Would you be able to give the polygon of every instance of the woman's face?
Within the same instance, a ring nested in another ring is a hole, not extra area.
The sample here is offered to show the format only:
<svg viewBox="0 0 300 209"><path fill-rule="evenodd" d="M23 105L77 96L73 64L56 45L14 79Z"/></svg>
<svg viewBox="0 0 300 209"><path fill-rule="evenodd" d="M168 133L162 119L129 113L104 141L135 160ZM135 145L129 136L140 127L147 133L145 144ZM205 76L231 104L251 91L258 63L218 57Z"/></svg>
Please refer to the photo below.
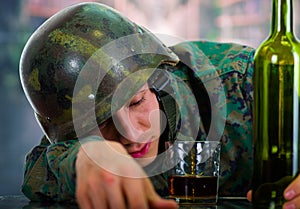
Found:
<svg viewBox="0 0 300 209"><path fill-rule="evenodd" d="M156 96L149 88L146 83L131 99L127 104L126 104L119 110L109 119L105 122L99 126L100 131L103 137L108 140L118 141L122 144L130 155L134 158L136 158L142 162L142 158L154 159L158 152L159 137L161 133L160 128L160 114L159 105ZM141 163L145 165L149 163L149 159L146 163Z"/></svg>

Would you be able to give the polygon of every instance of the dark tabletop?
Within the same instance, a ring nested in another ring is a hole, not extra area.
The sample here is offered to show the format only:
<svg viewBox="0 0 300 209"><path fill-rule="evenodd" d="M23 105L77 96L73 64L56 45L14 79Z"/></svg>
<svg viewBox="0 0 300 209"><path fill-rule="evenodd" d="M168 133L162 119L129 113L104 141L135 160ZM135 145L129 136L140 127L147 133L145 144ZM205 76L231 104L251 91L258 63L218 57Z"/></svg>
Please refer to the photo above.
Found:
<svg viewBox="0 0 300 209"><path fill-rule="evenodd" d="M6 196L0 196L0 209L78 209L77 205L73 204L62 204L46 202L46 203L35 202L31 202L25 197L21 195L8 195ZM183 209L250 209L252 208L250 203L245 199L240 198L236 199L230 198L231 199L224 198L223 200L223 198L219 200L217 205L213 206L206 206L186 205L182 205L178 208Z"/></svg>

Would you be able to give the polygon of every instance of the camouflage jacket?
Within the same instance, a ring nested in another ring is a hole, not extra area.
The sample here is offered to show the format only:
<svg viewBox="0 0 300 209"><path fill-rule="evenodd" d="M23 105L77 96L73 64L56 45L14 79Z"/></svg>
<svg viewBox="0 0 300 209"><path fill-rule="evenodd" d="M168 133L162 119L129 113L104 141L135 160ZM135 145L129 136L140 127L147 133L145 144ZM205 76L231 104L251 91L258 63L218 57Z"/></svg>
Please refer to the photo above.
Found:
<svg viewBox="0 0 300 209"><path fill-rule="evenodd" d="M186 82L193 90L194 94L200 94L199 104L201 116L201 130L198 137L205 139L208 134L211 121L212 123L208 100L222 110L225 106L224 130L222 127L221 140L222 144L220 172L221 177L220 180L219 196L245 196L247 191L251 188L252 166L253 160L252 137L252 117L253 93L252 83L253 69L253 61L254 49L236 44L228 43L218 43L203 41L181 43L171 48L180 58L182 62L175 67L170 71ZM25 195L32 200L53 200L57 201L74 200L76 187L75 182L76 177L75 168L76 155L80 146L79 140L72 140L50 144L44 136L39 145L33 148L26 157L25 172L22 190ZM163 196L167 194L167 183L165 174L150 177L158 193ZM218 96L213 96L209 98L203 93L205 88L209 88L209 94L214 95L220 88L224 89L225 95L225 100L220 101ZM219 86L215 86L214 78L219 78L220 81ZM192 85L200 79L203 89L197 85ZM192 74L187 72L193 68Z"/></svg>

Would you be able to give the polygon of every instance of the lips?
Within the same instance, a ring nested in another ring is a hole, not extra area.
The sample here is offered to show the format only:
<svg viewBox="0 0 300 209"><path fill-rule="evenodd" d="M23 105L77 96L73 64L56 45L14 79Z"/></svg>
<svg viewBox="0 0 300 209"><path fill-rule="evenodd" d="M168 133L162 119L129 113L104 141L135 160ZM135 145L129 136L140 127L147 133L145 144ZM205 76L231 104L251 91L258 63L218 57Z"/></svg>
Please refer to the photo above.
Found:
<svg viewBox="0 0 300 209"><path fill-rule="evenodd" d="M139 158L143 157L147 152L148 154L148 152L150 148L151 143L149 143L151 142L147 143L138 151L133 152L129 153L133 158Z"/></svg>

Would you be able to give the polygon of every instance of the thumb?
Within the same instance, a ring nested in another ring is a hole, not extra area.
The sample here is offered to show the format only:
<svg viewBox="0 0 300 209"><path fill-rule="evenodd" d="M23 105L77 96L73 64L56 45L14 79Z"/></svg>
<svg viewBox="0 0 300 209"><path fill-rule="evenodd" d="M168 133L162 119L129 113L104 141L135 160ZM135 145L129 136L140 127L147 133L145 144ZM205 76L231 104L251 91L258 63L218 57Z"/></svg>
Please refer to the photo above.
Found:
<svg viewBox="0 0 300 209"><path fill-rule="evenodd" d="M164 199L157 194L150 180L148 178L146 179L145 180L145 186L148 200L150 208L153 209L178 209L179 206L178 205L175 201L175 200L168 199Z"/></svg>
<svg viewBox="0 0 300 209"><path fill-rule="evenodd" d="M247 195L247 199L250 203L252 200L252 190L250 190L251 191L248 191Z"/></svg>

